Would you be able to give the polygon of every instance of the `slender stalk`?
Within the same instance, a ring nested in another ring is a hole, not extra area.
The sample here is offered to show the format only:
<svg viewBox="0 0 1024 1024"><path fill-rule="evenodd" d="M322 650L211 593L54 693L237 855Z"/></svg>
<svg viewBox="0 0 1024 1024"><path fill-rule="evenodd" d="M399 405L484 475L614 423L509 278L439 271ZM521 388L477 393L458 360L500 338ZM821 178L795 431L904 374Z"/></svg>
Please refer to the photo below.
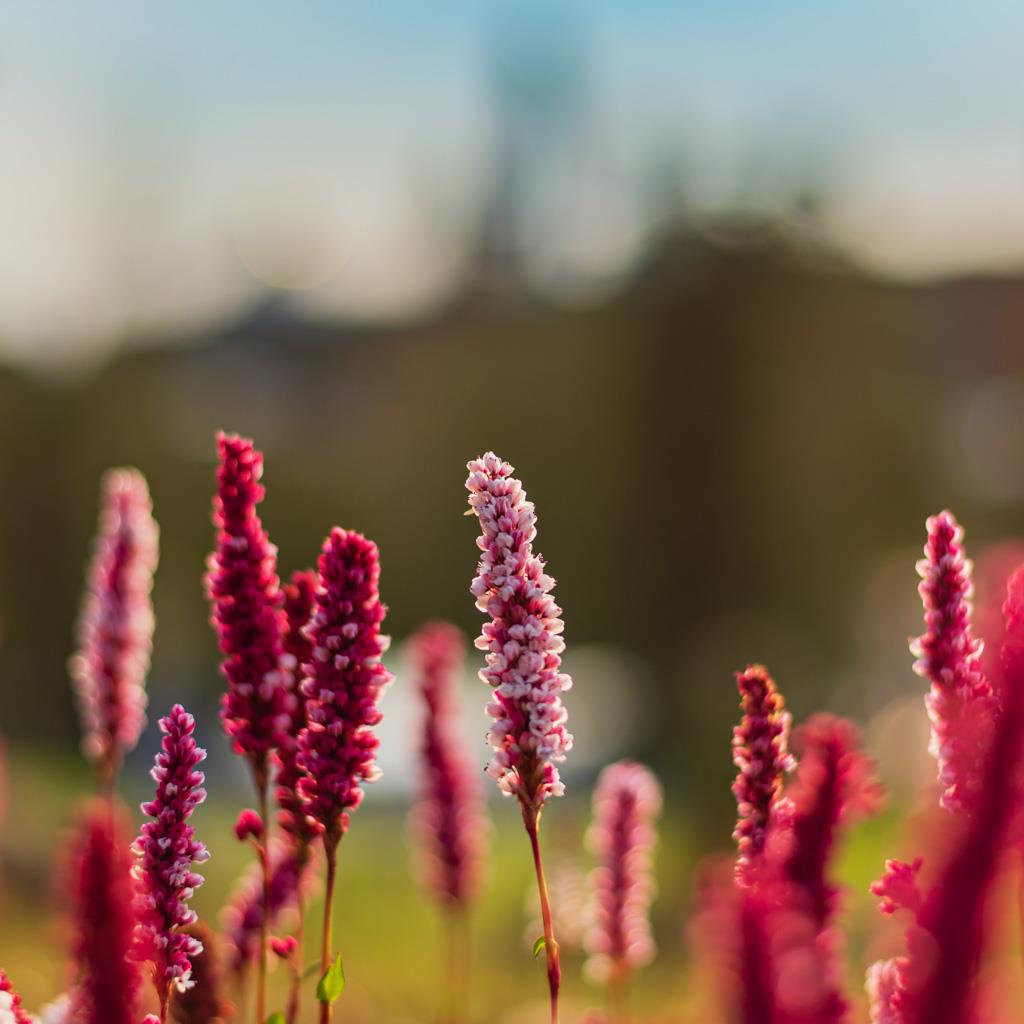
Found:
<svg viewBox="0 0 1024 1024"><path fill-rule="evenodd" d="M302 889L302 866L300 866L300 875L296 893L297 922L295 932L296 946L293 956L293 974L286 1018L287 1024L295 1024L298 1018L303 967L303 948L305 917L305 905Z"/></svg>
<svg viewBox="0 0 1024 1024"><path fill-rule="evenodd" d="M444 941L443 945L446 971L446 980L439 1018L440 1024L459 1024L468 1017L469 939L469 918L465 908L457 905L452 905L444 909Z"/></svg>
<svg viewBox="0 0 1024 1024"><path fill-rule="evenodd" d="M257 992L256 997L256 1024L263 1024L267 1017L267 978L271 883L269 856L269 780L265 763L256 769L256 784L258 792L259 812L263 827L263 836L258 848L262 875L262 911L260 927Z"/></svg>
<svg viewBox="0 0 1024 1024"><path fill-rule="evenodd" d="M331 962L333 906L337 861L337 850L339 839L325 834L324 843L327 863L326 874L326 884L321 943L321 978L327 971ZM321 1024L330 1024L332 1017L332 1004L321 1001L319 1020Z"/></svg>
<svg viewBox="0 0 1024 1024"><path fill-rule="evenodd" d="M629 1024L629 968L624 964L616 964L609 979L608 988L609 1002L613 1024Z"/></svg>
<svg viewBox="0 0 1024 1024"><path fill-rule="evenodd" d="M539 813L527 813L524 809L524 821L531 843L537 880L542 917L551 1008L550 1024L558 1024L559 1018L558 1001L561 973L559 951L554 932L549 897L543 867L539 841Z"/></svg>

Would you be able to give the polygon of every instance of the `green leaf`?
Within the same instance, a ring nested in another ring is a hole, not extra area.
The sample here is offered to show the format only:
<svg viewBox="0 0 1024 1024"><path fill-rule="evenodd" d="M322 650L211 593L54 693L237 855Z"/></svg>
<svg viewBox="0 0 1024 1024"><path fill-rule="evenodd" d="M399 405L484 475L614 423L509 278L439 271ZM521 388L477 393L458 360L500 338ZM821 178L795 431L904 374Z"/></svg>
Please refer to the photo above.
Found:
<svg viewBox="0 0 1024 1024"><path fill-rule="evenodd" d="M536 959L545 948L546 944L546 940L543 935L538 937L534 944L532 949L533 957Z"/></svg>
<svg viewBox="0 0 1024 1024"><path fill-rule="evenodd" d="M283 1012L278 1011L274 1013L266 1020L265 1024L286 1024L286 1018Z"/></svg>
<svg viewBox="0 0 1024 1024"><path fill-rule="evenodd" d="M333 1004L343 992L345 985L345 979L341 954L339 953L335 960L321 978L317 987L317 999L324 1004Z"/></svg>

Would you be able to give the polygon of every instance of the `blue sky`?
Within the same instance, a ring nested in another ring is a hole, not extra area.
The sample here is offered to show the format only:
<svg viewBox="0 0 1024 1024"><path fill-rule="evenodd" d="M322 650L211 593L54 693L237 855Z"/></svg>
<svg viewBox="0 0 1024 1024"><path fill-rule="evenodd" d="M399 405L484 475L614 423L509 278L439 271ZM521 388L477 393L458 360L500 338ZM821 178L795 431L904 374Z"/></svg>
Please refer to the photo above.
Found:
<svg viewBox="0 0 1024 1024"><path fill-rule="evenodd" d="M651 226L642 191L657 165L679 166L689 201L708 210L739 201L784 204L801 177L818 177L827 197L825 222L836 243L881 272L916 275L1018 267L1024 260L1024 61L1024 6L1003 2L776 2L631 0L503 0L495 3L322 0L290 4L188 0L171 5L43 0L0 6L0 140L5 188L0 191L0 337L14 356L43 360L99 352L133 329L192 327L227 318L266 285L292 288L321 315L395 316L435 301L456 280L473 214L485 200L496 169L494 55L514 41L535 56L554 40L569 39L583 83L582 126L565 119L561 175L532 193L522 235L542 280L563 280L568 265L610 272L636 257Z"/></svg>

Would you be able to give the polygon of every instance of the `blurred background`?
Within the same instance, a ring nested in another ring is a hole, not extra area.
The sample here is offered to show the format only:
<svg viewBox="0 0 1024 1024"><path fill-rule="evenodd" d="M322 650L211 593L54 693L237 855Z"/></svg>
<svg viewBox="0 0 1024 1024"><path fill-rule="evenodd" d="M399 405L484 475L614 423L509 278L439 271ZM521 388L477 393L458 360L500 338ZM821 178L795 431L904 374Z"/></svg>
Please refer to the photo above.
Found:
<svg viewBox="0 0 1024 1024"><path fill-rule="evenodd" d="M357 893L387 887L386 902L354 896L339 922L340 946L351 948L351 1020L416 1020L435 975L433 918L411 883L401 820L415 783L416 702L402 680L401 642L425 618L446 617L474 636L475 521L463 519L465 461L490 448L515 464L540 512L539 546L558 580L575 689L567 699L578 747L566 771L570 792L547 823L551 846L576 865L590 786L601 764L627 754L652 764L668 790L656 925L664 955L643 995L651 1007L688 996L684 925L695 859L730 842L734 671L757 659L771 667L798 719L821 707L857 717L899 806L929 774L922 693L905 644L921 627L914 569L928 513L952 507L975 555L1024 533L1024 68L1018 54L1024 14L1015 4L725 2L583 0L296 5L39 2L0 9L0 672L0 726L10 752L10 806L2 839L7 883L0 951L34 1006L66 981L59 927L41 921L61 900L52 882L53 850L88 785L66 673L102 470L132 463L149 477L162 538L150 706L159 714L179 698L196 712L209 757L211 880L199 900L210 918L243 858L228 829L247 782L219 732L217 654L200 580L211 541L215 430L248 433L267 454L265 518L285 572L310 565L333 523L362 530L379 542L398 680L384 702L383 777L352 829L350 862ZM496 863L480 917L482 980L493 956L544 995L523 941L529 869L514 807L494 799ZM892 813L857 835L846 863L853 913L872 914L863 888L898 847ZM466 730L484 764L483 688L467 675ZM149 731L128 767L128 796L141 798L156 740ZM597 999L571 974L570 1008ZM48 936L46 962L22 936ZM396 953L410 966L401 980L388 977Z"/></svg>

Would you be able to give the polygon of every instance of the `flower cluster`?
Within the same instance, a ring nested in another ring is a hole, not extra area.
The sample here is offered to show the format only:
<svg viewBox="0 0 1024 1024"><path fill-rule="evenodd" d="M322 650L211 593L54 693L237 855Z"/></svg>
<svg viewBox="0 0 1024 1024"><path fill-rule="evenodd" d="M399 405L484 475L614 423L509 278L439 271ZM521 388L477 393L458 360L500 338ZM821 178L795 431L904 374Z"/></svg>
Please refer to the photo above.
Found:
<svg viewBox="0 0 1024 1024"><path fill-rule="evenodd" d="M115 469L104 476L99 526L79 628L79 646L69 665L78 698L86 755L99 762L109 784L121 757L136 745L145 719L145 678L150 661L154 624L151 591L158 555L158 529L152 515L152 505L144 476L134 469Z"/></svg>
<svg viewBox="0 0 1024 1024"><path fill-rule="evenodd" d="M0 1024L33 1024L31 1016L23 1009L20 996L12 987L9 979L4 971L0 969Z"/></svg>
<svg viewBox="0 0 1024 1024"><path fill-rule="evenodd" d="M739 772L731 789L737 801L738 821L733 835L738 847L737 879L749 883L751 874L763 853L771 818L787 814L790 804L781 794L784 776L795 768L795 760L788 750L788 736L792 718L784 708L784 701L767 669L760 665L752 665L736 676L741 702L742 720L733 730L733 761Z"/></svg>
<svg viewBox="0 0 1024 1024"><path fill-rule="evenodd" d="M592 899L590 926L587 931L588 970L596 979L605 980L622 975L646 964L653 958L655 950L649 922L649 908L654 892L652 857L656 837L654 824L661 807L661 789L653 774L642 765L629 761L622 761L604 768L598 780L593 799L593 821L588 834L588 842L598 864L591 877Z"/></svg>
<svg viewBox="0 0 1024 1024"><path fill-rule="evenodd" d="M381 692L392 678L380 660L390 641L379 630L386 610L379 597L380 564L376 545L358 533L335 528L326 540L319 561L319 580L315 606L308 629L313 652L301 687L307 702L307 725L300 735L298 764L306 773L297 785L308 814L323 833L328 846L335 845L348 826L348 812L358 807L363 797L362 782L372 782L380 775L374 759L379 742L372 728L382 720L378 705Z"/></svg>
<svg viewBox="0 0 1024 1024"><path fill-rule="evenodd" d="M206 582L223 658L221 669L230 686L222 699L221 718L235 751L249 758L257 777L265 775L270 752L280 745L289 720L286 707L287 688L282 660L286 623L276 565L276 549L270 542L255 509L265 494L261 483L263 456L248 439L222 434L218 436L219 455L218 490L214 504L214 521L218 529L215 552L211 555Z"/></svg>
<svg viewBox="0 0 1024 1024"><path fill-rule="evenodd" d="M123 841L119 822L108 806L98 806L85 819L80 845L73 897L76 932L74 954L80 979L76 996L76 1007L82 1024L135 1024L135 1011L141 980L138 964L132 957L136 921L133 911L132 857L127 843Z"/></svg>
<svg viewBox="0 0 1024 1024"><path fill-rule="evenodd" d="M919 589L925 612L926 632L911 644L916 672L931 683L926 702L932 724L931 753L937 758L942 805L952 811L961 811L972 802L980 782L978 772L998 705L993 690L982 669L982 645L971 630L972 566L963 553L963 531L951 513L947 510L927 519L927 540L923 558L916 566L922 578Z"/></svg>
<svg viewBox="0 0 1024 1024"><path fill-rule="evenodd" d="M161 752L157 755L152 773L156 786L155 799L142 804L142 812L152 820L144 823L134 846L138 859L135 871L138 880L137 909L139 922L137 956L153 963L154 982L163 1002L171 986L183 991L190 984L191 958L201 953L201 943L181 929L197 920L187 903L204 879L191 868L209 858L205 846L194 837L194 827L187 822L197 806L205 800L204 775L197 768L207 754L194 742L194 719L178 704L159 722L163 736Z"/></svg>
<svg viewBox="0 0 1024 1024"><path fill-rule="evenodd" d="M280 809L279 820L282 830L289 834L301 845L310 843L317 835L316 827L307 817L297 786L304 773L299 763L299 738L307 723L306 698L302 691L303 666L309 663L313 654L313 645L307 635L307 628L313 611L316 587L316 575L311 571L296 571L289 582L282 586L287 625L284 641L284 666L288 674L288 690L286 696L286 708L291 722L283 734L277 752L276 798Z"/></svg>
<svg viewBox="0 0 1024 1024"><path fill-rule="evenodd" d="M422 780L420 798L413 812L412 824L429 853L428 878L430 887L444 901L463 908L473 893L482 852L482 840L487 828L478 778L464 755L459 723L458 684L464 662L466 643L460 630L444 621L425 624L408 643L412 670L425 705L421 746Z"/></svg>
<svg viewBox="0 0 1024 1024"><path fill-rule="evenodd" d="M486 709L494 720L487 738L495 752L487 770L505 795L514 795L536 815L549 797L561 796L564 791L557 766L572 747L572 737L566 728L567 715L560 696L571 687L571 678L560 669L564 648L562 615L551 594L556 582L546 573L544 560L532 551L537 528L534 508L510 465L490 451L467 465L470 510L477 516L483 534L477 540L481 555L471 589L478 609L490 617L475 645L486 652L486 665L479 677L495 689L493 699Z"/></svg>

